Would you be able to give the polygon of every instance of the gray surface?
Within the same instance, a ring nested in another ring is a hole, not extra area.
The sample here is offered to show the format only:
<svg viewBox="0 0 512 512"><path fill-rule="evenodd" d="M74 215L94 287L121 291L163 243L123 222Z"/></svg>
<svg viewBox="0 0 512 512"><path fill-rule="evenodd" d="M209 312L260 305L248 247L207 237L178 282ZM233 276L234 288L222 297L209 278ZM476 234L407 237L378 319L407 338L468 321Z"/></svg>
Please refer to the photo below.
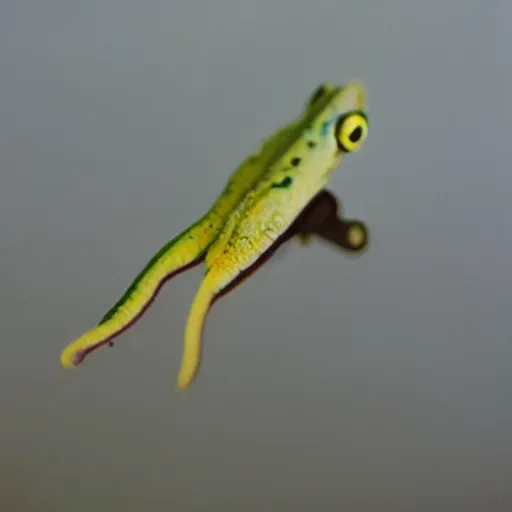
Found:
<svg viewBox="0 0 512 512"><path fill-rule="evenodd" d="M0 486L2 511L101 511L179 510L466 511L512 511L512 405L511 272L510 195L511 71L509 58L511 3L474 0L414 2L406 0L279 2L36 1L4 2L0 8L0 234L1 238L0 379ZM202 271L194 270L169 284L144 320L120 339L116 347L95 352L78 370L61 369L58 354L67 343L98 321L156 249L195 219L210 204L237 163L271 131L295 116L312 90L323 80L343 80L363 78L369 90L371 125L367 145L334 175L329 186L344 199L347 214L365 219L372 229L373 247L363 258L352 262L322 244L304 250L293 246L235 293L218 302L207 321L205 361L195 386L182 395L175 388L184 323Z"/></svg>

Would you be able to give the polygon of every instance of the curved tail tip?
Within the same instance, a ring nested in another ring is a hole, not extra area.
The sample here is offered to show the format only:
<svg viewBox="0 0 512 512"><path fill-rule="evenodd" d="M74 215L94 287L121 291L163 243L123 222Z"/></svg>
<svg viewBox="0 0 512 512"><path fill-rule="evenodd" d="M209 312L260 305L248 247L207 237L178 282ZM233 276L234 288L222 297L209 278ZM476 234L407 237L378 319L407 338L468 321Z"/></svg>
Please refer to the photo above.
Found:
<svg viewBox="0 0 512 512"><path fill-rule="evenodd" d="M198 364L195 362L192 363L188 362L184 362L181 367L178 374L177 385L178 390L184 390L188 388L192 383L196 377Z"/></svg>
<svg viewBox="0 0 512 512"><path fill-rule="evenodd" d="M180 373L179 377L178 375L177 386L178 390L184 390L188 388L192 382L193 378L193 376L187 375L183 375Z"/></svg>
<svg viewBox="0 0 512 512"><path fill-rule="evenodd" d="M72 368L76 367L79 363L79 359L78 355L76 351L70 347L66 347L61 353L60 357L60 361L63 367L68 368Z"/></svg>

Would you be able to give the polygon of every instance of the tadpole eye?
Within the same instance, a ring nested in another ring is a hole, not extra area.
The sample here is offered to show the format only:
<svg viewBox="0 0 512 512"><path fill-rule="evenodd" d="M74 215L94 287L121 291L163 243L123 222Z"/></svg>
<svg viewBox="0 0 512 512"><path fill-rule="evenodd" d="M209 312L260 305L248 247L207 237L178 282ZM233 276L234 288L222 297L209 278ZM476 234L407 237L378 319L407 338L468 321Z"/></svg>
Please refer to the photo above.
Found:
<svg viewBox="0 0 512 512"><path fill-rule="evenodd" d="M348 152L353 152L358 150L363 144L367 136L368 128L367 116L362 112L356 111L343 114L338 120L335 133L338 145L341 151Z"/></svg>

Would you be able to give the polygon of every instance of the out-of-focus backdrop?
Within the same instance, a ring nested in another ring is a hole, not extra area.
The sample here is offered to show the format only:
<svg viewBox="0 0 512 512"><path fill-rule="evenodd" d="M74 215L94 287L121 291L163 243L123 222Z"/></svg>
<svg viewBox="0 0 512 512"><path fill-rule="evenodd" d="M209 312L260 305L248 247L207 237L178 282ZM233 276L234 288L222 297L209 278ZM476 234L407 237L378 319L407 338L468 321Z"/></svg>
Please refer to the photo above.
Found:
<svg viewBox="0 0 512 512"><path fill-rule="evenodd" d="M512 381L511 167L510 32L512 5L508 0L344 1L91 1L5 1L0 9L0 503L1 511L246 511L512 511ZM157 248L205 212L237 164L268 134L297 115L310 93L323 80L344 81L360 78L368 85L370 130L364 150L348 158L330 180L330 188L343 200L347 215L364 219L372 231L370 251L354 261L318 242L305 249L294 243L239 289L216 304L206 325L204 362L194 387L180 394L175 387L185 321L203 271L196 269L168 283L144 319L110 348L100 349L72 372L59 366L60 349L100 320Z"/></svg>

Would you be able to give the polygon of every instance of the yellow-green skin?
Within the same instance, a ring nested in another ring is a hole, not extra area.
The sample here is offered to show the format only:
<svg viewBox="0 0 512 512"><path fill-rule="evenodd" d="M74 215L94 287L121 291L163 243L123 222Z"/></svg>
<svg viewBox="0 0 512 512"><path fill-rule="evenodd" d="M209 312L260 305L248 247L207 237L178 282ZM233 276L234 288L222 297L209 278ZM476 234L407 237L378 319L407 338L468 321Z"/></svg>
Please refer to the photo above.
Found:
<svg viewBox="0 0 512 512"><path fill-rule="evenodd" d="M91 350L115 338L138 319L154 298L162 285L169 277L204 255L207 270L191 308L185 331L183 358L178 378L178 388L183 389L191 385L200 363L202 330L207 312L214 298L265 253L287 229L316 194L324 187L331 173L340 163L345 153L340 150L335 133L337 120L347 112L366 112L366 96L364 86L356 81L343 85L325 84L318 89L322 93L313 96L299 117L264 141L258 153L250 157L239 166L210 210L194 224L163 247L150 261L121 298L105 315L99 325L85 333L65 348L61 354L61 362L66 367L76 367Z"/></svg>

